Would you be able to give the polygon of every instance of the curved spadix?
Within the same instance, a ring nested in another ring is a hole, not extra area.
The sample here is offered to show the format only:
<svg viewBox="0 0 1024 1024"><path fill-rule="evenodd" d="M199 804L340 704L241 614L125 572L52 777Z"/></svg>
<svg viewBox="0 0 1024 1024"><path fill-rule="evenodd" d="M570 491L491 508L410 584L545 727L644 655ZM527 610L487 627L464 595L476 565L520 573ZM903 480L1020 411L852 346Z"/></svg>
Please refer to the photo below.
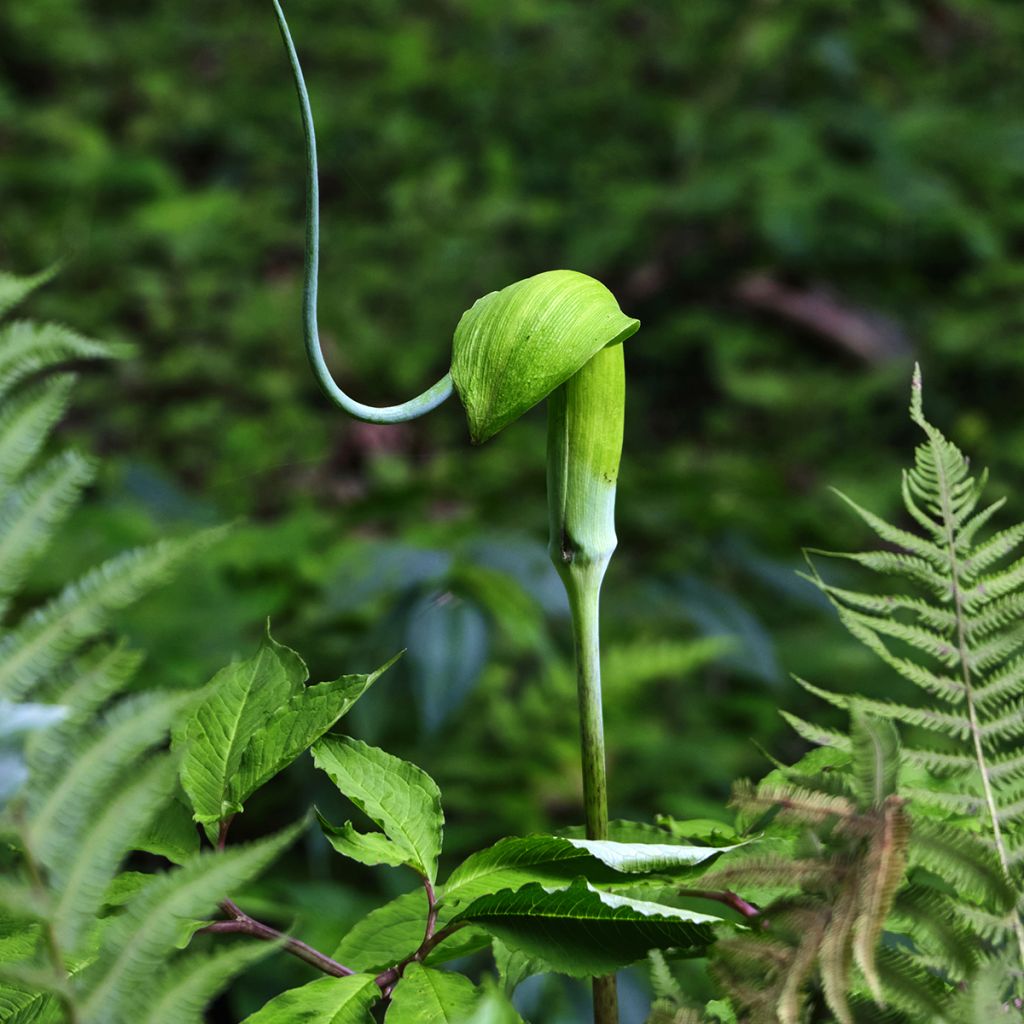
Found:
<svg viewBox="0 0 1024 1024"><path fill-rule="evenodd" d="M472 441L477 444L486 441L576 374L594 355L606 346L624 341L639 329L639 321L624 315L612 293L596 279L575 271L555 270L530 277L480 298L461 318L454 335L451 374L455 388L466 410Z"/></svg>

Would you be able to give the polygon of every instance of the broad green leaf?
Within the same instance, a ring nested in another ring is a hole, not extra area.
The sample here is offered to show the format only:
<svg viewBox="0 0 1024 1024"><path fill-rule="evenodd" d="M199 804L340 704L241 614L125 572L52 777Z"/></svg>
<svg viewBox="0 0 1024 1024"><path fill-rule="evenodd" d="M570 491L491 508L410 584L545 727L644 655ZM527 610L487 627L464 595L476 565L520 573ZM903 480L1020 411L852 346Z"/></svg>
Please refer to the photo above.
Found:
<svg viewBox="0 0 1024 1024"><path fill-rule="evenodd" d="M721 919L714 916L601 892L581 879L564 889L549 890L534 882L514 891L510 889L478 898L452 920L477 923L507 945L546 962L552 969L575 977L603 975L639 960L653 948L677 948L691 954L707 948L713 938L711 927Z"/></svg>
<svg viewBox="0 0 1024 1024"><path fill-rule="evenodd" d="M582 368L602 348L628 339L639 327L639 322L624 315L607 287L594 279L574 271L559 270L542 273L480 298L462 317L453 336L452 381L466 410L473 443L482 443L543 399Z"/></svg>
<svg viewBox="0 0 1024 1024"><path fill-rule="evenodd" d="M198 832L191 813L177 798L167 804L135 841L133 848L163 857L176 864L181 864L199 852L200 845Z"/></svg>
<svg viewBox="0 0 1024 1024"><path fill-rule="evenodd" d="M393 966L416 951L424 939L427 913L427 901L422 888L400 896L372 912L355 924L344 937L333 954L335 959L357 970L377 973ZM472 927L460 929L436 946L427 957L426 964L434 966L487 948L491 940L482 930Z"/></svg>
<svg viewBox="0 0 1024 1024"><path fill-rule="evenodd" d="M211 682L209 695L197 707L183 733L184 754L181 769L182 786L191 800L196 822L211 826L241 810L241 804L232 797L232 781L239 770L245 749L256 733L279 708L290 700L307 677L306 667L297 654L273 640L268 631L256 655L247 661L230 665L220 671Z"/></svg>
<svg viewBox="0 0 1024 1024"><path fill-rule="evenodd" d="M530 976L545 972L549 969L544 961L532 957L520 950L511 948L499 939L493 938L492 945L494 958L502 990L510 998L517 987Z"/></svg>
<svg viewBox="0 0 1024 1024"><path fill-rule="evenodd" d="M132 871L126 871L117 875L111 882L104 895L103 904L107 907L120 907L130 902L149 885L160 877L160 874Z"/></svg>
<svg viewBox="0 0 1024 1024"><path fill-rule="evenodd" d="M289 765L341 719L378 678L397 661L398 655L373 673L345 675L336 680L302 688L272 714L265 726L253 735L242 756L238 772L230 780L230 802L240 807L251 794Z"/></svg>
<svg viewBox="0 0 1024 1024"><path fill-rule="evenodd" d="M260 1010L245 1019L244 1024L339 1024L372 1024L371 1008L379 1000L381 993L372 975L358 974L342 978L322 978L281 994L270 1001Z"/></svg>
<svg viewBox="0 0 1024 1024"><path fill-rule="evenodd" d="M385 1019L386 1024L464 1024L477 1008L481 993L466 977L458 974L426 968L417 963L412 963L407 968L395 988Z"/></svg>
<svg viewBox="0 0 1024 1024"><path fill-rule="evenodd" d="M314 745L312 753L317 767L326 772L342 793L383 830L384 835L400 852L403 862L433 882L436 878L438 857L441 849L443 817L439 790L433 780L421 769L379 749L347 737L327 736ZM359 860L364 863L382 848L379 837L359 848ZM344 843L354 847L358 833L346 826Z"/></svg>
<svg viewBox="0 0 1024 1024"><path fill-rule="evenodd" d="M472 855L452 872L443 889L442 903L446 906L463 906L482 895L535 882L557 887L566 885L581 876L596 884L629 880L637 874L691 872L701 865L706 865L732 847L721 848L675 845L668 843L631 843L589 840L556 836L535 835L526 837L509 837L484 850Z"/></svg>
<svg viewBox="0 0 1024 1024"><path fill-rule="evenodd" d="M509 999L497 986L491 978L485 978L480 988L480 992L477 1004L472 1014L465 1020L464 1024L523 1024L523 1020L515 1009Z"/></svg>
<svg viewBox="0 0 1024 1024"><path fill-rule="evenodd" d="M405 845L394 842L382 833L360 833L349 820L340 826L333 825L317 810L317 819L325 836L333 848L340 854L365 865L373 866L382 865L396 867L405 865L410 861L409 851Z"/></svg>

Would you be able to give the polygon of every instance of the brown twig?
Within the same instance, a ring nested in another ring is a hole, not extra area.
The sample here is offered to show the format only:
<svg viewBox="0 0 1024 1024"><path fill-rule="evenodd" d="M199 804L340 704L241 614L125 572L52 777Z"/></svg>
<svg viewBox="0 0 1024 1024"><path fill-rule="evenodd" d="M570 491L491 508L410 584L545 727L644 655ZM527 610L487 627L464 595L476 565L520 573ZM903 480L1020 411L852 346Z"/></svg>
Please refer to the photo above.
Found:
<svg viewBox="0 0 1024 1024"><path fill-rule="evenodd" d="M758 908L730 890L720 890L678 889L677 894L679 895L705 899L723 903L749 919L761 917L761 912Z"/></svg>
<svg viewBox="0 0 1024 1024"><path fill-rule="evenodd" d="M281 943L283 949L326 974L336 977L343 977L353 975L354 971L305 943L255 919L243 911L232 900L226 899L220 905L223 912L228 915L229 920L214 922L201 930L206 933L221 934L244 934L265 941Z"/></svg>

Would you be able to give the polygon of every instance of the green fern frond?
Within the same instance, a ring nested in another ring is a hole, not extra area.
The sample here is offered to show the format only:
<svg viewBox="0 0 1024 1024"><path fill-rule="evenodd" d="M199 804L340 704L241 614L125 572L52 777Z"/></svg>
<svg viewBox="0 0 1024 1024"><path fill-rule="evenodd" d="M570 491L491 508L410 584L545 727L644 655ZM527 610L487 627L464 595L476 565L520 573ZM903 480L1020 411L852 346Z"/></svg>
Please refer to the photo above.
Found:
<svg viewBox="0 0 1024 1024"><path fill-rule="evenodd" d="M884 1005L885 999L877 968L877 950L897 892L904 879L911 833L910 821L901 798L889 795L881 812L881 829L871 837L858 875L857 894L858 911L854 926L853 949L855 959L877 1004ZM898 753L891 758L898 764Z"/></svg>
<svg viewBox="0 0 1024 1024"><path fill-rule="evenodd" d="M54 763L39 767L29 783L26 796L30 817L28 840L33 850L47 867L58 872L76 857L75 844L86 824L107 799L113 785L127 765L131 765L148 750L165 739L173 722L195 698L192 693L163 695L144 694L124 700L108 716L104 728L88 734Z"/></svg>
<svg viewBox="0 0 1024 1024"><path fill-rule="evenodd" d="M187 955L176 960L171 968L165 970L158 981L152 994L147 993L144 1007L139 1008L133 1024L203 1024L205 1007L237 976L274 951L275 944L244 944L209 955Z"/></svg>
<svg viewBox="0 0 1024 1024"><path fill-rule="evenodd" d="M980 836L951 824L922 819L916 819L913 842L911 846L910 864L928 869L945 881L960 895L984 905L989 904L1008 912L1016 902L1015 892L998 859Z"/></svg>
<svg viewBox="0 0 1024 1024"><path fill-rule="evenodd" d="M133 351L130 346L102 342L87 338L62 325L27 321L15 321L0 327L0 400L4 398L17 384L30 377L71 361L119 358L129 357Z"/></svg>
<svg viewBox="0 0 1024 1024"><path fill-rule="evenodd" d="M1004 503L980 504L987 477L974 475L964 454L924 417L920 372L916 369L911 392L911 417L926 436L915 450L914 466L903 474L902 491L907 513L921 533L888 523L844 496L844 500L892 550L839 554L867 568L918 584L924 592L891 599L826 585L811 562L811 578L831 600L848 631L927 696L920 706L875 700L864 705L872 714L941 734L953 742L945 751L908 750L906 760L956 785L914 786L914 803L949 817L950 828L969 836L981 821L982 836L963 840L975 847L990 847L996 857L995 872L1002 880L992 885L992 868L986 851L984 868L970 864L970 855L948 834L923 828L914 835L915 856L958 886L958 891L984 908L994 900L1005 905L1009 891L1024 893L1014 834L1024 816L1024 796L1018 783L1024 776L1024 759L1018 751L1024 736L1024 561L1018 554L1024 539L1024 524L1012 525L985 538L981 536ZM1024 924L1015 913L1009 918L1020 961L1024 964ZM902 644L914 653L908 658L890 648L890 644ZM841 703L835 695L808 687L828 701Z"/></svg>
<svg viewBox="0 0 1024 1024"><path fill-rule="evenodd" d="M0 697L15 699L22 697L45 676L73 654L85 641L94 637L106 627L111 612L133 603L154 587L165 582L188 560L223 536L221 527L182 540L160 541L148 547L127 552L104 563L64 590L58 597L35 611L0 639Z"/></svg>
<svg viewBox="0 0 1024 1024"><path fill-rule="evenodd" d="M42 468L7 494L0 504L0 618L9 598L18 590L31 567L48 546L57 527L70 513L77 504L82 492L94 479L96 463L73 452L67 452L53 458Z"/></svg>
<svg viewBox="0 0 1024 1024"><path fill-rule="evenodd" d="M180 868L162 875L149 885L106 930L97 968L89 977L81 1012L83 1024L133 1024L137 1019L138 992L143 991L178 945L181 921L204 918L213 912L226 893L236 890L268 866L298 835L300 825L264 840L222 852L201 854Z"/></svg>
<svg viewBox="0 0 1024 1024"><path fill-rule="evenodd" d="M979 952L977 936L968 920L959 912L955 902L946 894L918 884L909 884L901 888L894 897L892 911L892 928L897 933L909 935L921 950L925 951L934 964L954 977L968 977L977 964Z"/></svg>
<svg viewBox="0 0 1024 1024"><path fill-rule="evenodd" d="M51 378L6 400L0 410L0 493L26 471L41 450L53 428L66 409L74 377L68 373Z"/></svg>
<svg viewBox="0 0 1024 1024"><path fill-rule="evenodd" d="M817 725L784 710L780 709L780 715L802 738L813 744L831 747L847 753L850 749L850 740L848 735L837 730Z"/></svg>
<svg viewBox="0 0 1024 1024"><path fill-rule="evenodd" d="M49 282L54 276L59 268L59 263L33 275L18 276L7 272L0 271L0 317L5 316L8 312L27 298L33 291Z"/></svg>
<svg viewBox="0 0 1024 1024"><path fill-rule="evenodd" d="M652 990L656 998L669 1001L678 1005L683 1002L683 993L677 980L673 975L664 955L660 950L653 950L648 953L649 969Z"/></svg>
<svg viewBox="0 0 1024 1024"><path fill-rule="evenodd" d="M77 948L88 925L94 922L108 887L132 842L171 797L176 779L177 764L167 756L151 760L145 767L122 772L111 798L88 824L77 843L74 857L64 859L64 870L51 872L50 882L58 896L53 913L58 940L64 948Z"/></svg>

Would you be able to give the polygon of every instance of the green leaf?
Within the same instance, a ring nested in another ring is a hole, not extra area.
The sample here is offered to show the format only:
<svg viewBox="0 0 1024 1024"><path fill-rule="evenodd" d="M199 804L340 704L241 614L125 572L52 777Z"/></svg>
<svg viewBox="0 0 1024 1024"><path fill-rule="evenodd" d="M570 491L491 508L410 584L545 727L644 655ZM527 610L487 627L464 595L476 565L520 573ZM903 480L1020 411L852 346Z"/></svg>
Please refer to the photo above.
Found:
<svg viewBox="0 0 1024 1024"><path fill-rule="evenodd" d="M721 854L736 847L704 847L664 843L595 841L557 836L534 835L526 837L509 837L484 850L472 855L452 872L443 889L442 902L445 906L464 905L482 895L535 882L563 887L582 875L594 885L625 880L636 874L692 872L697 867L708 864Z"/></svg>
<svg viewBox="0 0 1024 1024"><path fill-rule="evenodd" d="M422 888L405 894L378 908L356 923L344 937L333 954L335 959L357 970L377 973L393 966L416 951L424 939L427 914L427 901ZM435 966L487 948L491 941L489 936L477 928L465 927L457 931L433 948L425 961L428 965Z"/></svg>
<svg viewBox="0 0 1024 1024"><path fill-rule="evenodd" d="M539 274L482 297L461 318L453 339L452 376L456 390L466 410L473 443L482 443L542 400L581 369L602 348L628 339L639 327L639 321L623 315L609 289L594 279L574 271L558 270Z"/></svg>
<svg viewBox="0 0 1024 1024"><path fill-rule="evenodd" d="M232 782L239 770L244 752L252 739L274 713L297 693L307 676L306 666L296 653L273 640L268 631L256 655L247 661L228 665L211 680L209 696L196 708L183 733L184 754L181 769L182 786L192 802L195 820L205 825L212 825L240 811L242 806L232 795Z"/></svg>
<svg viewBox="0 0 1024 1024"><path fill-rule="evenodd" d="M601 892L582 879L567 888L550 891L537 883L481 897L454 917L453 922L469 921L480 925L509 946L544 961L553 970L576 977L604 975L644 957L650 949L677 948L691 954L705 949L713 939L711 927L722 919L686 910Z"/></svg>
<svg viewBox="0 0 1024 1024"><path fill-rule="evenodd" d="M529 977L547 971L547 966L544 961L534 958L520 950L511 948L496 937L493 941L493 954L503 992L510 998L518 986Z"/></svg>
<svg viewBox="0 0 1024 1024"><path fill-rule="evenodd" d="M241 807L251 794L285 768L337 723L369 688L402 655L397 655L373 673L345 675L336 680L302 688L271 716L263 728L255 733L243 753L238 771L229 781L230 793L228 801Z"/></svg>
<svg viewBox="0 0 1024 1024"><path fill-rule="evenodd" d="M385 1018L386 1024L464 1024L477 1008L481 993L469 980L462 975L426 968L417 963L411 963L394 989L391 1003Z"/></svg>
<svg viewBox="0 0 1024 1024"><path fill-rule="evenodd" d="M376 909L356 923L344 937L332 955L337 960L359 971L380 972L394 965L417 950L424 937L427 913L427 901L423 888L402 895Z"/></svg>
<svg viewBox="0 0 1024 1024"><path fill-rule="evenodd" d="M199 852L200 845L199 836L191 812L177 798L168 803L134 842L135 849L163 857L175 864L182 864Z"/></svg>
<svg viewBox="0 0 1024 1024"><path fill-rule="evenodd" d="M372 1024L371 1008L382 995L372 975L358 974L342 978L322 978L279 995L254 1014L246 1018L243 1024L345 1024Z"/></svg>
<svg viewBox="0 0 1024 1024"><path fill-rule="evenodd" d="M364 837L347 825L335 832L342 834L342 852L364 863L405 863L433 882L436 878L438 857L441 849L443 817L439 790L433 780L421 769L379 749L347 737L327 736L313 746L314 761L350 800L383 830L384 836L397 849L388 854L388 860L372 860L385 852L381 837L369 837L365 844L357 845Z"/></svg>
<svg viewBox="0 0 1024 1024"><path fill-rule="evenodd" d="M316 809L317 818L325 836L336 851L344 856L363 864L371 866L384 865L394 867L405 866L409 861L409 852L405 846L393 842L382 833L360 833L349 821L340 827L332 824Z"/></svg>

